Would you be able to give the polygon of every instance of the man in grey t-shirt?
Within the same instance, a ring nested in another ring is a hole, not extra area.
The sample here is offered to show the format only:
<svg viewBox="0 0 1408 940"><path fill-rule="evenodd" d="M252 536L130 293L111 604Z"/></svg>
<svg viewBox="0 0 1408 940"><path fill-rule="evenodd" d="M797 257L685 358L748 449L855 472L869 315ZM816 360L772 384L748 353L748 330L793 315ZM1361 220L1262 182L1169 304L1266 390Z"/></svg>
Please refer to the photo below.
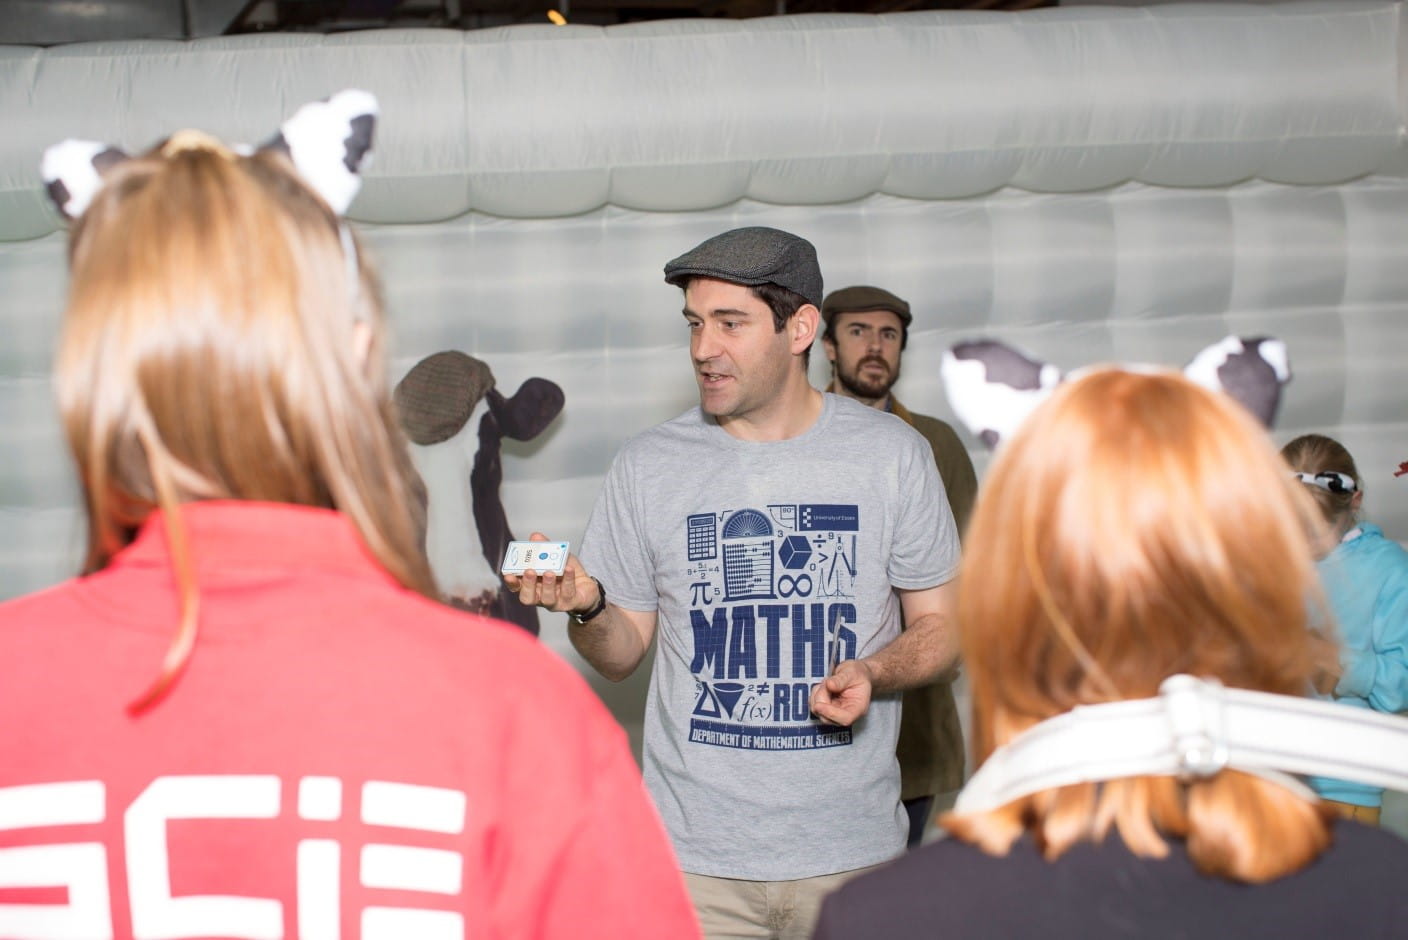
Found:
<svg viewBox="0 0 1408 940"><path fill-rule="evenodd" d="M670 833L706 935L806 937L823 895L857 872L900 854L906 830L895 757L900 691L929 682L955 660L958 645L950 614L958 554L957 535L928 446L912 428L888 415L810 387L805 364L819 327L823 280L810 242L769 228L744 228L712 238L665 266L666 280L681 287L701 406L627 441L608 474L581 546L561 578L528 574L508 580L524 602L569 613L573 646L604 676L618 680L634 672L659 632L645 721L644 775Z"/></svg>

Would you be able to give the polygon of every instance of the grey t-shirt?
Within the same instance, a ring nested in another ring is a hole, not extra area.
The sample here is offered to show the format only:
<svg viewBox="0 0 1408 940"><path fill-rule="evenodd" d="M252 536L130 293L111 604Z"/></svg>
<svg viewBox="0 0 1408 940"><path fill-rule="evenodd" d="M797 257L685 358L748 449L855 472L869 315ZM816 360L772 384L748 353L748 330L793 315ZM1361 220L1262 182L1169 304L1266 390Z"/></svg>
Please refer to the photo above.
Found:
<svg viewBox="0 0 1408 940"><path fill-rule="evenodd" d="M927 589L953 578L959 558L959 542L928 444L902 420L827 393L819 420L801 437L775 442L745 442L730 435L696 408L627 442L613 464L589 521L580 556L586 570L601 580L611 601L624 609L658 612L658 645L645 713L644 776L686 872L752 880L788 880L855 869L889 860L902 851L907 825L899 800L899 773L894 754L899 722L899 696L877 696L868 714L851 729L819 723L808 710L810 692L838 660L871 655L900 634L900 607L893 588Z"/></svg>

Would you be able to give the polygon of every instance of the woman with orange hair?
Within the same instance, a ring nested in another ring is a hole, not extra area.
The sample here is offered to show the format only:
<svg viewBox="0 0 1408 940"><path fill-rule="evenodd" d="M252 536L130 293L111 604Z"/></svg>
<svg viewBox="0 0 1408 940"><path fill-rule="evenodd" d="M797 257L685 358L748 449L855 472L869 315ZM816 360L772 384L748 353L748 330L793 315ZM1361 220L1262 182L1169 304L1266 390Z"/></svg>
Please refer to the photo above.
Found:
<svg viewBox="0 0 1408 940"><path fill-rule="evenodd" d="M85 499L89 536L83 577L0 606L0 937L691 937L698 933L677 867L619 728L577 674L513 626L440 606L413 516L413 473L387 395L379 287L356 237L338 216L355 194L377 111L370 94L346 91L301 110L257 152L184 130L138 158L92 142L68 141L48 151L43 170L56 203L73 221L69 244L71 287L56 365L59 405Z"/></svg>
<svg viewBox="0 0 1408 940"><path fill-rule="evenodd" d="M977 762L995 761L1020 738L1099 708L1120 716L1169 690L1168 677L1284 696L1302 696L1333 664L1331 648L1312 628L1304 599L1317 591L1308 535L1316 525L1266 433L1240 405L1171 371L1101 369L1059 385L998 450L971 523L960 582L959 619L973 699L973 744ZM1008 798L964 801L941 821L952 835L850 884L827 900L816 937L1017 937L1408 937L1408 846L1386 832L1334 820L1333 814L1295 779L1230 765L1214 733L1203 753L1186 752L1185 773L1081 770L1082 754L1057 750L1055 783ZM1153 737L1168 738L1168 725L1155 716ZM1188 710L1170 709L1170 723L1185 720ZM1195 698L1192 724L1207 720ZM987 369L1022 372L994 359ZM1017 381L1025 389L1055 383Z"/></svg>

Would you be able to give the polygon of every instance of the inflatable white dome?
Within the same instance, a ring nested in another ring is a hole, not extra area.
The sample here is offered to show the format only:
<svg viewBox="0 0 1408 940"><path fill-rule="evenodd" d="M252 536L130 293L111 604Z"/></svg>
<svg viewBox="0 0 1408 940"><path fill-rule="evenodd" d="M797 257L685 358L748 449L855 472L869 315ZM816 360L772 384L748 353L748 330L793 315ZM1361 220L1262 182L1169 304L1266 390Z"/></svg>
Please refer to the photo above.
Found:
<svg viewBox="0 0 1408 940"><path fill-rule="evenodd" d="M70 135L141 149L178 126L196 126L233 140L262 140L295 105L349 85L373 90L383 106L375 162L353 211L383 267L395 333L394 379L431 352L461 350L487 362L505 390L537 375L560 385L567 403L552 427L529 443L505 442L503 500L513 529L578 540L607 465L625 437L680 412L695 400L678 291L661 282L664 261L733 225L765 224L797 231L817 244L828 287L875 283L906 297L917 312L898 393L912 409L950 418L937 376L941 351L959 338L997 335L1065 368L1106 360L1179 363L1226 333L1273 334L1288 342L1294 375L1278 424L1279 439L1313 429L1342 438L1366 475L1368 513L1401 539L1408 531L1408 479L1391 473L1408 455L1408 150L1404 142L1407 44L1402 4L1377 0L1326 0L1306 3L1057 8L1032 12L798 16L746 21L667 21L607 28L531 26L469 32L422 30L0 48L0 559L0 598L49 584L75 571L83 532L78 497L51 401L49 369L64 289L64 232L42 194L37 167L44 146ZM816 384L827 381L820 354L811 363Z"/></svg>

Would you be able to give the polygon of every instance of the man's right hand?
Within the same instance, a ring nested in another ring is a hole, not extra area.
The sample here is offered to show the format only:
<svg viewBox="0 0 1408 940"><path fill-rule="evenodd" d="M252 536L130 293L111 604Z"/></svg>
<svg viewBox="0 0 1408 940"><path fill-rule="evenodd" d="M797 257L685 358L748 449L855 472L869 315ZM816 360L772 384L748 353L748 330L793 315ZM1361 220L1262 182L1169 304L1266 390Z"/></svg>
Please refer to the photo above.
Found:
<svg viewBox="0 0 1408 940"><path fill-rule="evenodd" d="M573 646L601 675L612 681L620 681L632 674L644 658L653 638L656 625L656 613L626 610L609 603L585 625L569 622L568 636ZM504 575L505 584L516 593L522 603L561 613L587 614L596 608L601 598L597 582L588 574L575 555L569 555L562 576L526 572L522 575ZM543 533L533 532L529 541L548 541Z"/></svg>
<svg viewBox="0 0 1408 940"><path fill-rule="evenodd" d="M596 583L587 573L575 555L569 554L563 574L559 576L549 572L544 574L528 571L521 575L503 575L505 584L518 595L520 602L526 605L541 607L554 612L571 613L582 613L591 609L598 599ZM539 542L550 541L543 533L535 532L530 535L529 541Z"/></svg>

